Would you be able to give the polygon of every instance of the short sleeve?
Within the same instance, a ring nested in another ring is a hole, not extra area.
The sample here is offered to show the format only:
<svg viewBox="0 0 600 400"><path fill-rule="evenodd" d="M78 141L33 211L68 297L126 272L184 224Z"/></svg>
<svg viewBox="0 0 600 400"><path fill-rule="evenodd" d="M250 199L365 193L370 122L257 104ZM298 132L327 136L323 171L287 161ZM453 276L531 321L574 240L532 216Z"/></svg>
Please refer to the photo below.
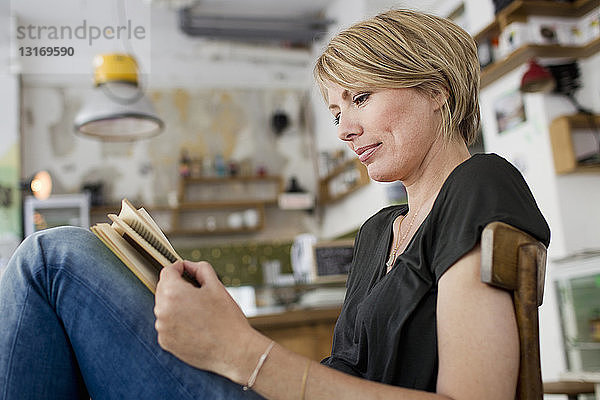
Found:
<svg viewBox="0 0 600 400"><path fill-rule="evenodd" d="M501 221L516 227L528 233L548 246L550 238L549 227L540 211L530 190L520 172L506 160L494 154L477 154L456 168L447 179L433 207L432 224L429 241L433 246L431 257L431 268L437 283L444 272L463 256L476 246L480 239L483 228L490 222Z"/></svg>

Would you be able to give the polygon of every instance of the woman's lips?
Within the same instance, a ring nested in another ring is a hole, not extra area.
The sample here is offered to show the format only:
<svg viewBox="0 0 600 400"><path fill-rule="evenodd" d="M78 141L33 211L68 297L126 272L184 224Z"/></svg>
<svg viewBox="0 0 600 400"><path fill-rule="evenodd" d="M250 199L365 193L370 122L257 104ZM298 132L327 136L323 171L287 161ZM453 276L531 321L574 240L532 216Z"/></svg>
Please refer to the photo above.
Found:
<svg viewBox="0 0 600 400"><path fill-rule="evenodd" d="M371 158L372 155L378 150L381 143L365 146L359 148L355 151L358 156L361 163L364 163Z"/></svg>

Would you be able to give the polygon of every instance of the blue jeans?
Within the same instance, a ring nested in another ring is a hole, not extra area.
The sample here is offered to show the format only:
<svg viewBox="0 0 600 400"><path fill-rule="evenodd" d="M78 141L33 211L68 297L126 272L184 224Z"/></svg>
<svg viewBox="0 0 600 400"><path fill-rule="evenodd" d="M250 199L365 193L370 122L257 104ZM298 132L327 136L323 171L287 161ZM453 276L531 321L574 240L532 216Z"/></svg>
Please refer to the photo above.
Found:
<svg viewBox="0 0 600 400"><path fill-rule="evenodd" d="M191 367L159 347L154 327L153 296L122 263L90 232L81 228L61 227L39 232L27 238L19 247L9 262L0 281L0 399L114 399L256 399L261 397L251 391L243 392L240 386L218 375Z"/></svg>

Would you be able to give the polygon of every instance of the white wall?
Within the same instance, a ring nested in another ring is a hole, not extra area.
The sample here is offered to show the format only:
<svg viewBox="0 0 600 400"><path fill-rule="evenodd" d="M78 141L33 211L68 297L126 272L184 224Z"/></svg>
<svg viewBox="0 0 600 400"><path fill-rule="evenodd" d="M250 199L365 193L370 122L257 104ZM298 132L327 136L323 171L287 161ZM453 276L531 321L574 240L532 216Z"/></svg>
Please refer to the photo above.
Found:
<svg viewBox="0 0 600 400"><path fill-rule="evenodd" d="M52 63L44 64L43 73L28 73L40 69L33 59L21 58L20 69L23 73L24 115L24 144L28 147L23 159L24 175L45 166L56 173L57 189L66 192L78 191L84 179L111 179L111 195L138 199L147 204L160 203L176 185L175 164L179 156L180 145L189 145L204 156L222 142L239 143L233 153L241 157L251 153L269 168L270 173L282 175L286 179L296 175L303 187L314 191L316 184L312 160L313 144L304 121L308 89L311 83L310 68L311 54L309 50L228 42L190 37L179 31L176 10L152 7L144 0L127 0L127 9L131 17L140 18L149 29L150 57L144 52L137 53L142 71L151 72L142 78L144 88L153 95L158 110L168 122L165 133L150 140L125 145L105 144L72 133L72 119L92 86L92 59L97 49L83 46L71 66ZM58 0L52 4L55 14L60 15L62 10L69 15L63 19L47 18L55 24L77 26L96 12L97 21L114 21L115 5L92 2L78 2L76 9L68 9L73 0ZM285 109L291 118L291 125L281 137L275 139L269 124L271 113L277 109ZM17 13L19 24L41 23L39 10L31 9L31 0L14 3L13 12ZM218 112L224 103L233 104L228 110L232 115L219 117L219 126L209 124L210 112ZM112 51L127 51L127 43L114 42ZM169 171L161 175L157 166L169 164ZM177 120L179 111L187 113L189 121ZM294 229L301 230L305 226L291 219ZM218 135L232 126L225 139ZM229 95L233 97L230 101L221 99ZM141 175L140 170L151 171Z"/></svg>
<svg viewBox="0 0 600 400"><path fill-rule="evenodd" d="M557 293L554 284L555 275L559 273L557 259L573 255L583 250L600 248L600 175L578 173L556 176L549 136L549 125L555 117L575 113L574 107L563 97L550 94L523 94L527 121L499 135L493 107L502 95L517 90L527 66L523 65L482 90L481 99L482 121L486 150L499 153L517 165L521 170L550 226L552 237L548 252L548 260L544 303L540 309L540 336L543 379L548 380L557 379L566 368L560 324ZM598 71L600 67L600 56L596 56L578 61L581 67L583 88L576 94L580 102L596 112L600 111Z"/></svg>
<svg viewBox="0 0 600 400"><path fill-rule="evenodd" d="M19 127L18 123L19 119L19 88L18 77L11 73L10 46L9 44L8 33L5 29L0 32L0 160L8 158L11 159L16 156L19 144ZM0 275L4 265L20 241L20 232L0 232ZM5 27L10 25L8 6L4 1L0 6L0 26ZM13 209L0 209L0 218L6 218L3 225L9 220L14 220ZM15 175L12 183L14 191L18 190L18 175ZM14 195L13 200L17 202L20 196ZM3 176L3 180L9 177ZM12 225L11 221L7 224ZM6 173L9 171L2 171Z"/></svg>
<svg viewBox="0 0 600 400"><path fill-rule="evenodd" d="M319 236L323 238L333 238L344 234L356 229L370 216L387 204L387 199L382 185L372 182L369 186L362 188L348 196L332 204L327 205L322 211ZM313 82L311 94L311 102L316 145L317 151L331 151L342 149L349 152L346 146L337 136L337 130L333 123L333 117L327 108L319 91ZM362 0L338 0L332 2L326 13L327 17L336 20L335 25L331 27L331 34L314 48L313 59L317 58L329 39L336 33L346 27L365 18L368 13L373 13L372 3ZM354 157L353 153L348 157Z"/></svg>
<svg viewBox="0 0 600 400"><path fill-rule="evenodd" d="M549 262L547 268L544 303L540 309L540 333L542 368L544 379L556 379L565 366L563 347L560 335L560 324L556 294L552 282L553 277L551 260L554 254L565 252L564 231L560 205L558 201L558 185L553 172L553 163L548 132L548 122L544 114L545 105L543 95L537 94L525 95L524 99L527 121L519 126L499 135L495 116L494 105L498 98L505 94L517 91L524 68L519 68L483 90L481 98L482 123L486 150L498 153L519 167L533 193L542 212L550 225L552 237L549 249Z"/></svg>
<svg viewBox="0 0 600 400"><path fill-rule="evenodd" d="M65 68L65 62L45 62L40 67L40 57L20 57L21 71L33 71L37 73L25 75L25 82L34 85L60 85L65 83L87 85L91 84L92 62L94 55L104 52L129 52L130 47L139 60L142 71L152 72L145 83L152 87L168 87L263 88L306 88L310 81L307 66L311 61L309 50L278 47L268 47L251 44L241 44L187 36L178 29L178 17L176 11L168 8L152 7L144 0L128 0L126 4L127 17L140 22L147 30L147 39L137 45L126 40L100 41L91 47L73 40L66 43L77 45L76 54ZM59 19L48 17L50 22L59 25L80 26L83 18L91 20L90 15L97 14L95 21L100 25L116 22L116 5L92 2L80 2L77 9L72 9L73 0L57 0L51 5L55 10L51 14L62 15ZM40 22L39 10L32 10L32 0L13 2L13 11L17 16L18 24L26 26L30 23L47 24L46 18Z"/></svg>

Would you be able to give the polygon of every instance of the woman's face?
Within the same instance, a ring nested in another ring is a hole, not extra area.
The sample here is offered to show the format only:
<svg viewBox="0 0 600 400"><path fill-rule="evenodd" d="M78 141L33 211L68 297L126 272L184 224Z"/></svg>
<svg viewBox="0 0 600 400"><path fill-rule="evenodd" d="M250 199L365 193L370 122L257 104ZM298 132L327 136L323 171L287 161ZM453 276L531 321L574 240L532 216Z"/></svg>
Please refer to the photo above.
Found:
<svg viewBox="0 0 600 400"><path fill-rule="evenodd" d="M440 121L438 99L430 98L411 88L377 90L369 92L351 92L334 83L326 86L330 111L331 111L338 129L338 137L342 140L355 152L360 160L367 168L370 177L377 181L390 181L401 180L406 183L418 177L420 169L429 155L436 154L431 150L441 143L442 139L438 132Z"/></svg>

